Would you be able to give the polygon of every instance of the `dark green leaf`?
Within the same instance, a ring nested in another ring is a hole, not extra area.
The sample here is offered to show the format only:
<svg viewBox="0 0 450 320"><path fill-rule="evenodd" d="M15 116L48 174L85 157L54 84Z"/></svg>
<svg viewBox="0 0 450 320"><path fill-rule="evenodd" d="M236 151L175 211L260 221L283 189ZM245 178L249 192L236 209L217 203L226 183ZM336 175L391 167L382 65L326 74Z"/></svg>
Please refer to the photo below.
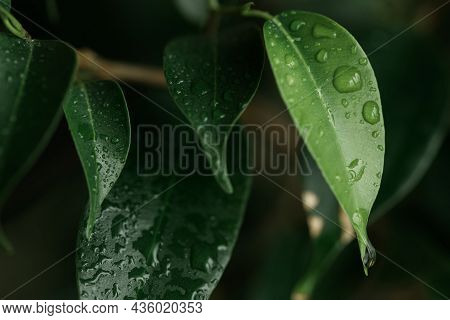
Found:
<svg viewBox="0 0 450 320"><path fill-rule="evenodd" d="M373 57L373 62L376 67L377 74L381 75L380 89L386 102L384 111L386 116L386 137L389 142L386 146L385 168L378 198L374 206L374 218L378 218L402 200L417 185L429 168L437 153L448 130L448 119L450 108L450 91L448 71L448 66L441 65L440 58L431 42L416 36L408 36L382 50ZM402 89L397 88L398 83L402 83ZM401 58L402 64L397 63Z"/></svg>
<svg viewBox="0 0 450 320"><path fill-rule="evenodd" d="M23 40L6 34L0 33L0 76L3 83L0 87L0 126L1 130L0 139L0 207L17 183L29 169L46 145L59 121L62 109L60 108L67 90L72 80L76 64L76 56L74 51L63 43L56 41Z"/></svg>
<svg viewBox="0 0 450 320"><path fill-rule="evenodd" d="M11 6L11 0L0 0L0 6L1 6L9 11Z"/></svg>
<svg viewBox="0 0 450 320"><path fill-rule="evenodd" d="M175 4L182 15L190 22L199 26L203 26L207 22L210 10L209 9L209 5L208 0L174 0Z"/></svg>
<svg viewBox="0 0 450 320"><path fill-rule="evenodd" d="M227 264L237 237L250 189L250 178L237 175L232 177L237 189L233 195L227 195L222 192L212 177L204 177L196 175L186 176L153 176L147 177L137 176L136 161L130 158L123 173L105 201L102 212L97 218L91 239L87 240L84 232L80 232L80 248L77 259L78 278L81 298L96 299L197 299L208 298L221 276Z"/></svg>
<svg viewBox="0 0 450 320"><path fill-rule="evenodd" d="M88 185L90 202L88 223L86 231L88 236L91 233L95 219L101 208L101 204L118 178L125 164L130 145L130 123L127 106L121 89L115 82L107 81L97 81L95 82L83 82L75 84L72 88L64 106L65 115L79 156L82 163Z"/></svg>
<svg viewBox="0 0 450 320"><path fill-rule="evenodd" d="M384 148L384 127L380 99L375 76L364 52L354 38L343 28L335 22L315 13L288 11L265 23L264 31L267 50L281 94L293 118L309 149L338 200L350 218L358 238L361 256L365 271L375 262L375 251L367 236L366 228L371 209L377 195L383 170Z"/></svg>
<svg viewBox="0 0 450 320"><path fill-rule="evenodd" d="M245 26L232 29L222 32L217 36L196 36L181 38L169 44L165 51L164 68L170 92L178 106L187 118L197 133L217 181L225 192L232 193L233 188L229 180L226 165L226 145L230 131L250 102L254 95L259 84L263 67L264 54L258 29L252 26Z"/></svg>

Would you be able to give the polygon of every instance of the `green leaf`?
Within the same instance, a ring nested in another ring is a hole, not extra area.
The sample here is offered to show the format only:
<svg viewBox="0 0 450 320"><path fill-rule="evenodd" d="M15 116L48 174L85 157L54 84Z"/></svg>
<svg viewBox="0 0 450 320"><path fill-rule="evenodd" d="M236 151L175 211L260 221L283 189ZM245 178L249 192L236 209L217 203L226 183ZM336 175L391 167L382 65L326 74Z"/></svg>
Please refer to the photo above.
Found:
<svg viewBox="0 0 450 320"><path fill-rule="evenodd" d="M11 7L11 0L0 0L0 6L1 6L7 10L9 11Z"/></svg>
<svg viewBox="0 0 450 320"><path fill-rule="evenodd" d="M130 146L130 121L127 106L121 88L114 82L108 81L79 82L72 87L69 96L64 105L64 110L75 145L84 170L89 192L90 203L89 208L89 216L86 230L87 236L91 234L95 219L101 209L102 203L118 178L125 164Z"/></svg>
<svg viewBox="0 0 450 320"><path fill-rule="evenodd" d="M236 186L235 194L227 195L222 192L212 177L195 175L187 176L137 176L136 161L130 157L123 173L105 201L102 212L97 218L91 239L88 241L83 231L79 233L80 238L77 265L80 298L91 299L197 299L208 298L221 276L229 260L238 234L250 189L251 178L235 174L232 179Z"/></svg>
<svg viewBox="0 0 450 320"><path fill-rule="evenodd" d="M72 80L77 63L75 52L64 43L56 41L23 40L0 32L0 75L2 82L0 89L0 177L0 208L18 181L27 173L48 142L58 123L61 115L61 105Z"/></svg>
<svg viewBox="0 0 450 320"><path fill-rule="evenodd" d="M437 54L430 43L425 39L412 35L406 35L400 39L386 47L373 56L372 63L377 72L384 103L384 113L386 117L386 134L390 143L386 146L385 167L379 194L374 205L372 222L380 217L397 204L414 188L428 170L440 147L447 131L448 126L447 122L449 110L448 78L445 67L440 64ZM335 261L338 244L333 248L322 241L314 241L314 252L328 252L326 259L318 259L311 261L310 271L320 269L320 272L311 272L303 276L296 291L312 296L317 283ZM335 201L334 196L330 192L321 192L312 186L311 179L323 179L312 164L313 175L303 177L305 190L315 190L319 198L329 202ZM337 209L320 207L320 203L316 210L330 217L333 221L337 221ZM333 223L325 221L324 229L334 227ZM322 233L319 238L327 237L327 233ZM339 236L335 234L334 239L338 243ZM420 80L424 78L430 80L425 83ZM422 112L426 104L428 112ZM338 254L345 247L341 245ZM409 79L406 83L403 79ZM398 65L400 59L402 64Z"/></svg>
<svg viewBox="0 0 450 320"><path fill-rule="evenodd" d="M371 209L377 195L383 170L384 148L384 127L380 99L375 76L364 52L354 38L343 28L335 22L321 15L306 12L288 11L265 23L264 32L267 50L280 92L292 116L310 151L339 202L349 216L357 235L365 273L375 260L375 250L368 239L366 228Z"/></svg>
<svg viewBox="0 0 450 320"><path fill-rule="evenodd" d="M177 39L167 46L164 57L164 69L169 86L169 90L177 105L187 118L198 135L205 154L208 159L217 181L225 192L232 193L233 189L228 176L226 161L226 150L227 140L232 127L243 113L253 97L258 87L262 72L264 61L264 54L258 29L252 26L243 26L226 30L214 36L194 36Z"/></svg>
<svg viewBox="0 0 450 320"><path fill-rule="evenodd" d="M182 15L190 22L199 26L204 26L208 19L210 10L209 7L209 0L174 0L176 6Z"/></svg>

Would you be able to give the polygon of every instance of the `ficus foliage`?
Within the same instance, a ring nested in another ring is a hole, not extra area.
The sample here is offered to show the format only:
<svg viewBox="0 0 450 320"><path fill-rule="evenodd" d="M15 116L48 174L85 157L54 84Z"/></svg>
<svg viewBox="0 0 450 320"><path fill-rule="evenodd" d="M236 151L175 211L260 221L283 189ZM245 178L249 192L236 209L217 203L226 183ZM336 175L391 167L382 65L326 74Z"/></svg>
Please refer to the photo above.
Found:
<svg viewBox="0 0 450 320"><path fill-rule="evenodd" d="M383 176L385 149L389 150L389 139L400 147L404 143L385 130L385 124L391 132L403 132L409 128L402 126L393 112L384 112L380 89L386 86L373 69L368 56L354 37L340 24L318 13L290 10L274 15L254 9L251 5L221 5L215 1L195 1L195 11L183 1L175 1L187 18L206 29L198 34L171 39L164 50L163 67L169 94L199 141L199 146L210 165L213 177L194 174L183 177L158 175L149 177L137 174L139 137L132 135L136 132L119 81L95 79L95 74L87 76L78 68L76 48L59 40L39 40L31 38L10 10L10 3L1 0L0 15L3 25L0 35L0 128L0 207L46 147L63 113L84 172L89 200L80 225L76 258L79 298L208 299L225 270L238 236L252 184L251 177L229 172L228 165L241 159L229 159L227 150L234 147L229 136L258 91L264 67L270 67L280 94L291 117L308 150L307 158L313 163L313 175L305 179L305 190L325 199L318 207L305 207L310 219L326 219L327 223L313 243L314 253L306 271L292 291L298 294L311 295L318 280L348 241L343 241L339 214L346 216L358 241L359 251L365 273L375 264L376 252L369 239L367 229L373 206L378 216L405 195L412 182L407 172L401 173L401 163L393 161L389 170L398 174ZM432 158L423 159L420 152L429 146L434 137L421 135L416 148L411 151L410 167L427 167ZM0 242L7 250L12 248L5 235L0 232ZM394 189L383 190L384 179L393 180ZM439 130L438 118L428 119ZM240 16L238 20L226 20L227 16Z"/></svg>

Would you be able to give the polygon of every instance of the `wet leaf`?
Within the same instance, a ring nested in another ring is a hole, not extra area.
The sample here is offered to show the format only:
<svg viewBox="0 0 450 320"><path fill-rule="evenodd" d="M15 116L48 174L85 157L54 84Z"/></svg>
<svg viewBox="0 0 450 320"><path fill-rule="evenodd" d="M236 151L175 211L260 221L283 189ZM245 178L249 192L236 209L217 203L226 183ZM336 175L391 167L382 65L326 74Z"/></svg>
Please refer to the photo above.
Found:
<svg viewBox="0 0 450 320"><path fill-rule="evenodd" d="M72 88L64 106L64 110L75 145L84 170L89 192L90 203L89 208L89 216L86 230L87 236L91 233L95 219L100 211L102 203L118 178L125 164L130 146L130 123L127 106L121 89L115 82L107 81L77 82Z"/></svg>
<svg viewBox="0 0 450 320"><path fill-rule="evenodd" d="M0 76L1 80L0 95L0 208L18 182L28 171L47 144L59 121L62 112L61 105L67 90L72 80L76 64L76 56L73 50L63 43L56 41L24 40L0 32Z"/></svg>
<svg viewBox="0 0 450 320"><path fill-rule="evenodd" d="M447 131L447 117L449 110L448 77L443 66L439 63L432 45L420 37L412 35L405 36L376 53L371 60L377 72L384 103L384 113L386 117L386 134L390 143L386 146L385 168L379 194L374 205L372 221L380 217L401 201L417 184L431 165L441 145ZM311 261L311 272L303 276L296 291L312 295L317 283L335 261L337 256L345 247L339 245L339 233L331 236L326 232L322 232L314 242L314 254L324 254L329 258L315 259ZM321 185L325 183L312 161L308 161L314 174L302 177L305 190L315 190L320 200L325 199L326 203L336 201L330 190L314 188L314 185ZM337 208L321 206L322 200L316 208L320 213L329 217L333 221L338 222ZM335 224L325 220L324 230L336 228ZM422 77L430 80L425 83L421 82ZM330 242L334 239L336 245L332 247ZM398 65L398 60L402 60L402 66ZM425 105L429 112L423 112ZM404 83L403 79L411 80Z"/></svg>
<svg viewBox="0 0 450 320"><path fill-rule="evenodd" d="M227 141L230 131L250 102L254 95L259 84L263 67L264 54L258 29L252 26L242 26L221 32L216 36L194 36L177 39L168 45L165 51L164 62L164 68L170 92L177 105L184 114L198 135L204 151L209 161L217 181L225 192L232 193L233 189L228 177L226 162L226 149Z"/></svg>
<svg viewBox="0 0 450 320"><path fill-rule="evenodd" d="M354 38L343 28L335 22L321 15L306 12L288 11L265 23L264 32L267 50L279 89L292 117L329 185L352 222L358 238L361 256L366 273L375 260L375 250L368 239L366 229L370 212L378 192L383 167L384 149L384 128L380 97L375 76L364 52Z"/></svg>
<svg viewBox="0 0 450 320"><path fill-rule="evenodd" d="M250 178L236 175L231 178L237 188L232 196L224 194L212 177L196 175L184 176L166 176L154 175L145 177L137 175L136 160L131 158L132 151L127 165L118 181L104 202L102 212L97 218L91 239L87 240L84 232L80 232L79 249L77 259L77 266L80 297L86 299L207 299L217 284L228 262L237 237L250 189Z"/></svg>

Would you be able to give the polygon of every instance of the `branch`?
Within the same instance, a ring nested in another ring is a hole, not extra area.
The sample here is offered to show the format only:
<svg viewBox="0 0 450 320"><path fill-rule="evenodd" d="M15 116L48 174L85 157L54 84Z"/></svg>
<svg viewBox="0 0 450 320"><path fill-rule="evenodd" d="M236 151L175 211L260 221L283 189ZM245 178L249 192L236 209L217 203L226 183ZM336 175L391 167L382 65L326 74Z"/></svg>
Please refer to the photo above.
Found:
<svg viewBox="0 0 450 320"><path fill-rule="evenodd" d="M167 87L164 74L161 68L119 62L103 58L90 49L78 49L77 52L79 63L79 68L82 70L87 71L93 74L98 78L104 80L119 80L125 82L130 82L142 84L152 87L165 88Z"/></svg>

